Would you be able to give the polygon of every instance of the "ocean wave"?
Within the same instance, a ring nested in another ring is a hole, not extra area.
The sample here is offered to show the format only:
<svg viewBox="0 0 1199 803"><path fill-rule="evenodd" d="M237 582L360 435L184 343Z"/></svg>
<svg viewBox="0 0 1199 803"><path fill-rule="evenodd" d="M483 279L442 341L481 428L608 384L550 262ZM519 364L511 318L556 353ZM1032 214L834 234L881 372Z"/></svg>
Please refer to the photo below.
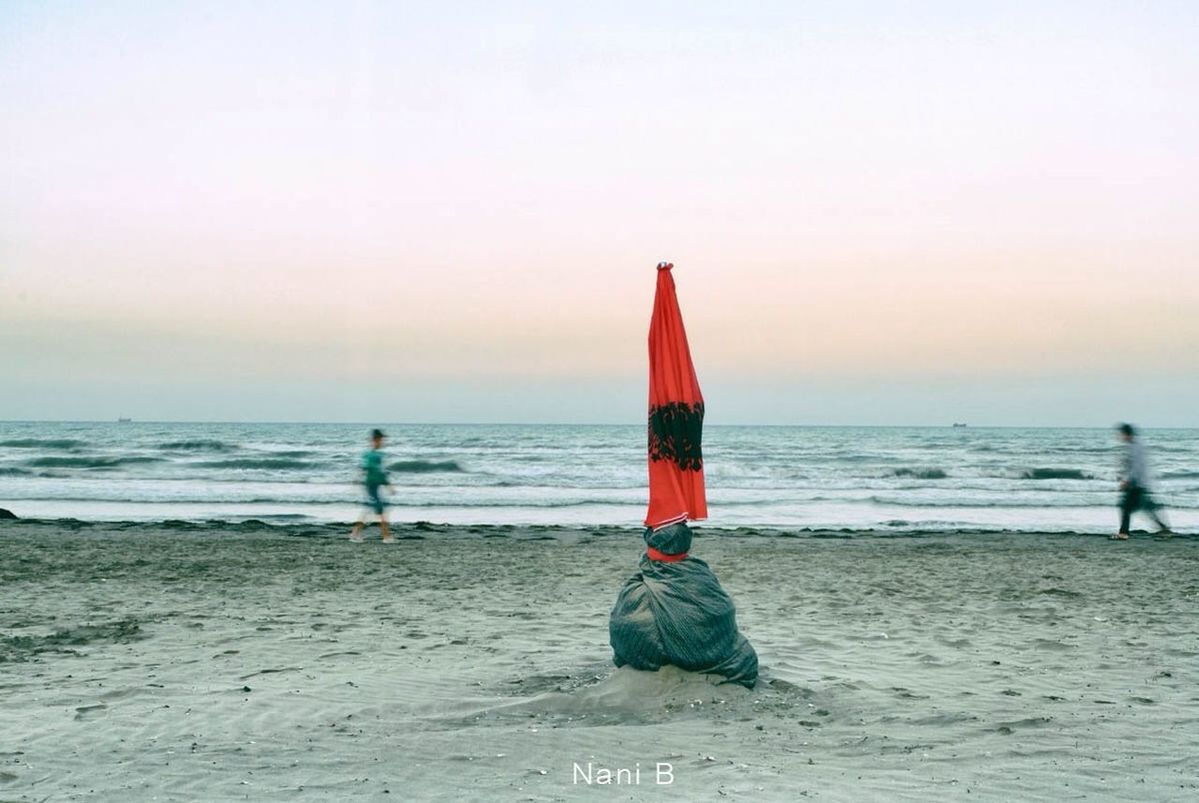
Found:
<svg viewBox="0 0 1199 803"><path fill-rule="evenodd" d="M899 477L904 477L920 479L944 479L948 477L946 472L937 468L915 468L895 468L891 473L892 476Z"/></svg>
<svg viewBox="0 0 1199 803"><path fill-rule="evenodd" d="M574 499L565 501L555 500L524 500L499 502L491 500L464 501L460 499L450 500L435 500L405 501L400 494L388 499L389 505L399 508L417 508L514 509L526 508L541 509L586 507L594 505L621 508L628 507L633 508L644 507L645 500L618 500L595 498ZM349 505L360 504L359 500L350 500ZM346 504L342 502L328 502L328 504Z"/></svg>
<svg viewBox="0 0 1199 803"><path fill-rule="evenodd" d="M24 469L16 468L0 468L0 476L32 476L33 472Z"/></svg>
<svg viewBox="0 0 1199 803"><path fill-rule="evenodd" d="M1112 453L1118 447L1114 446L1095 447L1041 446L1007 443L1003 444L978 444L970 447L967 451L973 453L1007 455L1027 455L1032 448L1046 455L1106 455Z"/></svg>
<svg viewBox="0 0 1199 803"><path fill-rule="evenodd" d="M1184 470L1180 471L1169 471L1163 472L1159 475L1161 479L1199 479L1199 471L1193 471Z"/></svg>
<svg viewBox="0 0 1199 803"><path fill-rule="evenodd" d="M232 459L207 461L195 464L206 468L221 469L266 470L294 470L311 468L312 464L303 460L287 458L236 458Z"/></svg>
<svg viewBox="0 0 1199 803"><path fill-rule="evenodd" d="M1094 476L1078 469L1058 468L1034 468L1025 470L1020 474L1020 479L1033 480L1067 479L1078 480L1088 480L1095 479Z"/></svg>
<svg viewBox="0 0 1199 803"><path fill-rule="evenodd" d="M26 465L35 467L62 468L103 469L118 467L124 465L142 464L162 462L162 458L143 456L109 457L67 457L47 456L26 461Z"/></svg>
<svg viewBox="0 0 1199 803"><path fill-rule="evenodd" d="M85 445L84 441L73 439L50 439L28 438L18 438L0 441L0 447L23 448L40 448L50 450L64 450L68 451L77 449Z"/></svg>
<svg viewBox="0 0 1199 803"><path fill-rule="evenodd" d="M850 453L831 451L811 456L834 463L859 463L884 461L891 459L889 455Z"/></svg>
<svg viewBox="0 0 1199 803"><path fill-rule="evenodd" d="M932 501L916 501L900 498L875 495L870 497L868 501L874 504L893 507L937 509L946 508L987 508L1035 510L1042 509L1075 508L1098 508L1108 506L1094 501L1087 502L1059 500L1055 501L1045 500L1032 504L1026 501L986 501L974 499L961 499Z"/></svg>
<svg viewBox="0 0 1199 803"><path fill-rule="evenodd" d="M218 440L199 439L195 440L185 440L166 442L159 445L159 449L170 451L193 451L216 452L227 452L235 450L237 447Z"/></svg>
<svg viewBox="0 0 1199 803"><path fill-rule="evenodd" d="M283 508L294 506L352 508L361 504L361 500L351 494L342 499L253 497L246 499L215 500L206 496L172 497L169 501L117 494L109 495L98 494L85 496L6 496L6 500L26 502L32 501L43 502L151 504L223 504L247 505L256 504L273 505ZM621 508L644 508L645 500L629 501L598 499L578 499L565 501L547 500L529 500L502 502L486 500L464 501L458 499L409 501L396 496L387 500L390 506L397 508L495 509L499 510L571 508L599 505ZM727 507L742 506L750 503L734 503Z"/></svg>
<svg viewBox="0 0 1199 803"><path fill-rule="evenodd" d="M465 473L465 469L456 461L436 461L413 460L392 462L387 469L399 473Z"/></svg>

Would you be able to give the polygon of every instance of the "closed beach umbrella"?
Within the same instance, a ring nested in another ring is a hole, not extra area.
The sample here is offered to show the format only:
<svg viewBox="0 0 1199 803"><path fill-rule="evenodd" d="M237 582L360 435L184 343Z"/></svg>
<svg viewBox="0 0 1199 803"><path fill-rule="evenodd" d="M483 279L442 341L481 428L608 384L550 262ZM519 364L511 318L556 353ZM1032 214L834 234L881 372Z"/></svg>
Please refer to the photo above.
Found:
<svg viewBox="0 0 1199 803"><path fill-rule="evenodd" d="M692 360L672 274L672 263L659 263L657 271L657 284L648 340L649 354L649 402L648 435L649 502L645 524L653 529L681 521L703 519L707 516L701 444L704 403Z"/></svg>
<svg viewBox="0 0 1199 803"><path fill-rule="evenodd" d="M669 665L691 672L717 676L752 689L759 673L756 651L737 627L735 606L706 562L689 554L693 536L686 520L707 516L701 444L704 404L692 361L669 263L660 263L649 337L650 378L649 387L648 456L650 494L644 537L646 548L639 561L638 571L624 584L609 617L609 634L615 665L650 672Z"/></svg>

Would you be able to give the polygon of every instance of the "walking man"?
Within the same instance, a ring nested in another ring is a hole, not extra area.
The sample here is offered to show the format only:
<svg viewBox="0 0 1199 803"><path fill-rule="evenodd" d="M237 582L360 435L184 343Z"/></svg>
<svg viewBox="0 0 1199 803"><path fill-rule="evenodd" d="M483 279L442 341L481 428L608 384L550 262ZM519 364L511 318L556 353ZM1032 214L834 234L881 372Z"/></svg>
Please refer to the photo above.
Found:
<svg viewBox="0 0 1199 803"><path fill-rule="evenodd" d="M384 457L381 450L386 436L380 429L374 429L371 434L371 448L364 453L361 460L361 466L363 473L363 482L366 498L364 510L354 525L350 537L351 541L362 542L362 532L367 516L373 512L379 519L383 544L395 543L390 533L386 512L386 503L381 494L382 487L391 488L383 463Z"/></svg>
<svg viewBox="0 0 1199 803"><path fill-rule="evenodd" d="M1120 440L1126 444L1126 449L1120 487L1122 494L1120 505L1121 515L1119 532L1113 536L1113 540L1128 540L1130 521L1133 513L1141 509L1157 524L1162 534L1169 535L1170 531L1149 491L1150 476L1144 447L1132 425L1125 423L1119 425L1117 429Z"/></svg>

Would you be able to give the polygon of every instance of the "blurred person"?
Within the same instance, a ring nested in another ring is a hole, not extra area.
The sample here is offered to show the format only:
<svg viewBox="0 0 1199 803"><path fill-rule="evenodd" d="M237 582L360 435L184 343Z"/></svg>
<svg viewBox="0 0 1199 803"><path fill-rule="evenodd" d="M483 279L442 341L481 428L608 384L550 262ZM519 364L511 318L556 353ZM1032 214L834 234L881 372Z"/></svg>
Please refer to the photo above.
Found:
<svg viewBox="0 0 1199 803"><path fill-rule="evenodd" d="M1170 535L1169 526L1162 517L1159 507L1150 494L1150 473L1144 446L1132 424L1123 423L1117 426L1118 437L1126 446L1120 484L1121 495L1120 508L1121 514L1119 532L1111 538L1115 540L1128 540L1131 515L1138 510L1143 511L1156 523L1163 535Z"/></svg>
<svg viewBox="0 0 1199 803"><path fill-rule="evenodd" d="M395 540L390 533L386 512L387 504L381 494L382 488L386 487L390 493L392 489L385 469L382 449L386 435L379 429L373 429L370 436L371 448L363 453L360 463L363 474L362 482L366 495L365 506L354 525L349 539L356 542L363 542L362 532L369 514L378 515L383 543L392 544Z"/></svg>

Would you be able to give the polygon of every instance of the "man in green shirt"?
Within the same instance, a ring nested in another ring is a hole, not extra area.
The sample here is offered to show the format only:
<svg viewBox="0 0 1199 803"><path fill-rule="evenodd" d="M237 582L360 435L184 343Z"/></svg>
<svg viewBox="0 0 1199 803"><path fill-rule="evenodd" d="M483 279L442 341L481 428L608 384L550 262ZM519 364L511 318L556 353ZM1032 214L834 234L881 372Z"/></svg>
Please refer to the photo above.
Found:
<svg viewBox="0 0 1199 803"><path fill-rule="evenodd" d="M380 429L374 429L371 434L371 448L362 454L361 465L363 473L363 482L366 493L366 506L353 527L350 537L352 541L359 542L363 540L362 532L367 516L372 512L379 517L383 543L390 544L395 542L390 533L385 511L386 503L380 493L382 487L391 488L383 463L384 457L381 450L386 436Z"/></svg>

